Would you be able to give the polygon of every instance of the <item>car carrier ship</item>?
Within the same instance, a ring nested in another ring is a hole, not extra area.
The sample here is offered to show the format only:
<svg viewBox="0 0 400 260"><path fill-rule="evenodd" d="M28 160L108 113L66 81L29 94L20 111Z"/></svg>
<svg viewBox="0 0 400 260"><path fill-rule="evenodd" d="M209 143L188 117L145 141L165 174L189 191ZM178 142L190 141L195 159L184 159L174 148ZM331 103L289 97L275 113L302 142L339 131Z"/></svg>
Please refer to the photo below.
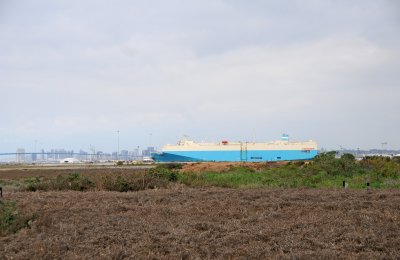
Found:
<svg viewBox="0 0 400 260"><path fill-rule="evenodd" d="M315 157L318 153L316 141L296 142L291 142L288 135L284 134L281 139L277 141L260 143L252 142L230 142L225 140L218 143L199 143L186 139L180 141L175 145L168 144L163 147L161 152L152 154L153 160L157 162L199 162L203 161L212 162L241 162L239 161L250 162L276 161L309 160Z"/></svg>

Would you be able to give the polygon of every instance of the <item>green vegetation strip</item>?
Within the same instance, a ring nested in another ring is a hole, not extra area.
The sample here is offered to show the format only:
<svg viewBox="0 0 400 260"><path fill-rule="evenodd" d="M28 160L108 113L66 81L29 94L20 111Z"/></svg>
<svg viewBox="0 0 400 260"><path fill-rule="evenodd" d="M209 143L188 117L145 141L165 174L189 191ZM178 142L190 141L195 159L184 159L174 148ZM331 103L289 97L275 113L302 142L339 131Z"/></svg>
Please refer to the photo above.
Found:
<svg viewBox="0 0 400 260"><path fill-rule="evenodd" d="M100 190L124 192L131 191L135 191L158 188L163 188L167 187L169 183L173 179L169 179L168 174L164 174L162 170L157 170L162 172L162 173L156 172L133 172L125 174L115 173L106 174L104 175L84 176L79 173L71 173L67 175L59 175L56 177L52 177L48 178L40 177L27 178L23 179L17 184L13 183L20 191L63 191L70 190L79 191Z"/></svg>
<svg viewBox="0 0 400 260"><path fill-rule="evenodd" d="M367 187L367 182L371 188L396 189L400 188L400 160L383 157L368 157L358 161L350 154L345 154L340 158L336 158L336 152L321 153L311 161L305 162L290 162L279 166L266 163L260 163L256 170L248 166L233 166L225 172L181 172L182 164L162 164L149 170L135 171L125 173L111 172L107 174L82 175L78 173L47 178L41 177L27 178L20 180L0 181L4 186L15 187L19 190L26 191L74 190L76 191L101 190L125 192L157 188L166 188L172 183L176 182L191 186L212 186L238 188L341 188L344 181L348 184L348 188L362 189Z"/></svg>
<svg viewBox="0 0 400 260"><path fill-rule="evenodd" d="M239 188L261 188L265 187L280 188L341 188L344 180L348 184L348 188L366 189L369 182L371 188L382 188L389 189L400 188L400 165L399 161L384 157L367 157L360 161L355 160L354 156L350 154L346 154L339 158L335 158L335 152L319 154L315 159L307 163L298 162L294 163L290 163L273 169L266 167L258 171L251 168L243 167L232 167L228 172L220 173L210 172L178 174L178 181L191 186L213 186Z"/></svg>

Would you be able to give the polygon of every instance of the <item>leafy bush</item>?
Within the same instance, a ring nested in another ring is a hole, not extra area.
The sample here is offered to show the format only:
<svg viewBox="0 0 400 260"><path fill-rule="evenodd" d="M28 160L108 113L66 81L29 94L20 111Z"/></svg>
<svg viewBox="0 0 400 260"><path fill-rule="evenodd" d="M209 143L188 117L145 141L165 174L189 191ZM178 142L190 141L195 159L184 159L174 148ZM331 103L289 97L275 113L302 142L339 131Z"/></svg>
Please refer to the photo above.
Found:
<svg viewBox="0 0 400 260"><path fill-rule="evenodd" d="M31 178L28 178L24 181L26 186L23 186L22 190L30 191L43 190L42 184L43 180L43 178L39 177L35 177Z"/></svg>
<svg viewBox="0 0 400 260"><path fill-rule="evenodd" d="M149 170L149 173L146 175L149 177L154 177L167 180L168 181L174 182L178 180L178 174L174 167L165 167L165 165L160 165L156 167Z"/></svg>
<svg viewBox="0 0 400 260"><path fill-rule="evenodd" d="M118 166L122 166L124 163L124 161L117 161L116 164Z"/></svg>
<svg viewBox="0 0 400 260"><path fill-rule="evenodd" d="M109 176L103 176L102 179L103 183L102 184L104 189L110 191L115 191L124 192L137 190L141 190L142 188L136 183L138 182L130 182L121 176L117 176L113 177Z"/></svg>
<svg viewBox="0 0 400 260"><path fill-rule="evenodd" d="M125 192L130 191L136 191L148 189L161 188L167 187L169 182L174 182L178 180L177 173L174 171L161 167L156 170L140 172L118 173L110 173L100 176L91 176L91 178L84 176L78 173L73 173L66 175L59 175L56 177L46 178L40 177L30 178L23 180L21 191L35 191L39 190L43 191L66 190L84 191L97 189L102 190Z"/></svg>
<svg viewBox="0 0 400 260"><path fill-rule="evenodd" d="M177 170L182 169L183 165L184 164L178 163L167 163L165 164L159 164L155 167L157 168L159 168L157 169L163 168L171 170Z"/></svg>
<svg viewBox="0 0 400 260"><path fill-rule="evenodd" d="M26 180L27 184L23 190L29 191L44 190L42 191L59 190L71 190L82 191L91 189L95 186L93 182L87 177L83 176L78 173L72 173L68 175L59 175L54 178L46 179L38 177Z"/></svg>
<svg viewBox="0 0 400 260"><path fill-rule="evenodd" d="M139 174L114 175L102 176L102 181L101 188L110 191L116 191L123 192L144 190L146 189L163 188L168 186L168 181L165 177L161 178L157 175L146 173L148 174L137 175Z"/></svg>
<svg viewBox="0 0 400 260"><path fill-rule="evenodd" d="M305 161L294 161L293 164L298 167L300 167L304 165L305 163Z"/></svg>
<svg viewBox="0 0 400 260"><path fill-rule="evenodd" d="M400 156L396 156L392 158L393 161L399 164L400 164Z"/></svg>
<svg viewBox="0 0 400 260"><path fill-rule="evenodd" d="M87 190L94 187L94 184L88 177L80 175L79 173L72 173L66 176L61 175L57 176L55 181L53 182L54 188L54 189L59 190L71 190L82 191Z"/></svg>
<svg viewBox="0 0 400 260"><path fill-rule="evenodd" d="M363 159L360 163L365 169L370 171L376 174L377 177L388 178L399 178L400 176L400 164L398 163L394 160L392 160L388 157L377 156L373 156L371 157L367 157Z"/></svg>
<svg viewBox="0 0 400 260"><path fill-rule="evenodd" d="M322 153L316 156L312 162L304 167L304 173L310 175L320 174L319 173L324 171L327 175L334 176L340 176L338 175L350 177L354 175L359 173L363 173L363 169L360 166L356 161L354 155L350 154L345 154L340 157L342 158L336 158L336 151L332 151L334 152Z"/></svg>

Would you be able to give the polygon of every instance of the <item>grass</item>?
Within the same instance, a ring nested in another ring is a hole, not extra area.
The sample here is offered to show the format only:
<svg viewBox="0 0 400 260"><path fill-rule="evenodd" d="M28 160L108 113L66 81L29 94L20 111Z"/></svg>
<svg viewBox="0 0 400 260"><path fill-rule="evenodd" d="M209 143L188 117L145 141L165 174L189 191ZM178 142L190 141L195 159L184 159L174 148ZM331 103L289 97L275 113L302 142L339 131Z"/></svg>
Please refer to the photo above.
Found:
<svg viewBox="0 0 400 260"><path fill-rule="evenodd" d="M24 186L23 184L21 190L32 191L41 190L45 191L56 190L70 190L83 191L91 189L95 186L94 182L89 178L78 173L71 173L67 175L60 175L56 177L45 179L47 178L39 177L28 178L23 180Z"/></svg>
<svg viewBox="0 0 400 260"><path fill-rule="evenodd" d="M150 171L145 171L141 172L119 173L111 172L102 175L97 174L86 176L76 172L65 175L60 175L53 177L36 177L24 178L17 180L4 181L5 184L9 184L21 191L61 191L68 190L81 191L100 190L126 192L129 191L135 191L158 188L163 188L167 187L170 181L176 179L175 172L168 175L160 173L154 173ZM9 189L12 186L8 186Z"/></svg>
<svg viewBox="0 0 400 260"><path fill-rule="evenodd" d="M0 236L4 236L8 234L15 233L24 228L29 227L30 223L35 217L32 215L26 215L19 211L15 202L13 201L0 200Z"/></svg>
<svg viewBox="0 0 400 260"><path fill-rule="evenodd" d="M374 157L365 159L358 163L353 156L348 155L338 159L332 154L322 154L308 164L289 163L285 165L272 169L265 168L257 171L253 169L244 167L232 167L229 171L221 173L221 172L180 173L176 176L178 181L187 185L194 186L212 186L236 188L247 188L251 187L256 188L341 188L344 180L348 184L348 188L361 189L367 188L367 182L370 188L391 189L400 189L400 163L396 161L385 158Z"/></svg>
<svg viewBox="0 0 400 260"><path fill-rule="evenodd" d="M167 187L169 183L166 178L147 173L146 174L142 173L131 173L133 174L119 175L112 175L102 176L99 185L96 187L101 190L114 191L124 192L131 191L137 191L142 190L159 188L163 188Z"/></svg>
<svg viewBox="0 0 400 260"><path fill-rule="evenodd" d="M241 173L214 173L210 172L202 173L183 173L178 175L178 181L190 186L212 186L236 188L320 188L341 188L344 181L348 182L349 188L363 189L367 187L367 182L369 182L371 188L400 188L400 180L388 178L384 179L374 179L373 176L365 175L356 175L351 177L339 175L330 176L323 172L318 174L309 176L295 172L288 172L280 173L276 171L268 170L268 171ZM372 178L372 182L368 180Z"/></svg>
<svg viewBox="0 0 400 260"><path fill-rule="evenodd" d="M14 189L18 189L20 188L22 184L21 181L17 180L1 179L0 180L0 187L6 187Z"/></svg>
<svg viewBox="0 0 400 260"><path fill-rule="evenodd" d="M292 162L272 168L266 163L265 167L251 168L251 166L233 166L228 170L221 172L206 171L202 172L181 172L182 164L161 164L154 168L137 172L117 172L113 171L90 175L83 175L77 172L53 177L34 177L17 180L0 180L0 184L7 186L12 186L25 191L33 191L40 190L44 191L73 190L79 191L96 190L118 191L123 192L168 187L171 183L178 182L190 186L211 186L237 188L341 188L344 181L348 184L348 188L365 189L368 182L370 188L389 189L400 189L400 162L396 160L391 160L387 158L377 157L366 158L361 161L356 161L353 155L345 155L340 158L336 158L334 153L319 154L315 159L307 163L301 162Z"/></svg>

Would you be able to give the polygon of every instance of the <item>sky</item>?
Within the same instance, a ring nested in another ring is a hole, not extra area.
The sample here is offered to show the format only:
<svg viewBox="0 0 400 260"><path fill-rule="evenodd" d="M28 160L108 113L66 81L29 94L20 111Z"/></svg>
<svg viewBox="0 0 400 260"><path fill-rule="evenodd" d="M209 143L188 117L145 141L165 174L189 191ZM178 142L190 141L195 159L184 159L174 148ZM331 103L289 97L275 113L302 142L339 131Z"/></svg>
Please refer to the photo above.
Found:
<svg viewBox="0 0 400 260"><path fill-rule="evenodd" d="M152 146L160 148L166 143L176 143L184 134L197 141L270 141L279 139L282 133L288 133L293 141L315 140L324 149L355 148L366 149L381 148L384 141L386 149L400 149L400 2L395 0L257 0L248 1L228 0L150 0L146 1L128 0L57 0L0 0L0 152L14 152L18 147L27 150L61 148L79 150L116 151L119 137L120 149L130 150Z"/></svg>

